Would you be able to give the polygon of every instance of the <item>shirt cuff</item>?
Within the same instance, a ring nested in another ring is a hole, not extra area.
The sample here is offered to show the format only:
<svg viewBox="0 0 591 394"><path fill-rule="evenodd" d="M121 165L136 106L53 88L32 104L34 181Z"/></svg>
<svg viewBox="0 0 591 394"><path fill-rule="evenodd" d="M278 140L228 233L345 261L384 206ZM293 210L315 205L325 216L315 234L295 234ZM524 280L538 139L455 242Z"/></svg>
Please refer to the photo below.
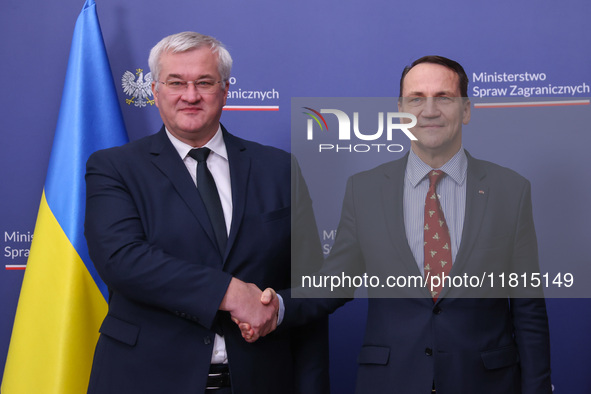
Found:
<svg viewBox="0 0 591 394"><path fill-rule="evenodd" d="M277 294L277 295L279 302L279 309L278 313L277 326L278 326L282 323L284 316L285 312L285 308L283 299L281 295Z"/></svg>

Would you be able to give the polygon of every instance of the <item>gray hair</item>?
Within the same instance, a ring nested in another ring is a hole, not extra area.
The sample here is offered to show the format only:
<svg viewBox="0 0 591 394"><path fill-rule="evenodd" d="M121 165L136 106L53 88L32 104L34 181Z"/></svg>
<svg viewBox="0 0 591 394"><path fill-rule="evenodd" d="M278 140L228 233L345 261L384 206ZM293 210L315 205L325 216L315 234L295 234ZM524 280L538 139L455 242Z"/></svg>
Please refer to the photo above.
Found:
<svg viewBox="0 0 591 394"><path fill-rule="evenodd" d="M160 71L160 60L162 55L166 53L181 53L205 47L208 47L213 53L218 55L218 71L224 83L229 80L233 61L228 51L222 43L213 37L194 32L181 32L164 38L151 49L148 61L153 80L158 80Z"/></svg>

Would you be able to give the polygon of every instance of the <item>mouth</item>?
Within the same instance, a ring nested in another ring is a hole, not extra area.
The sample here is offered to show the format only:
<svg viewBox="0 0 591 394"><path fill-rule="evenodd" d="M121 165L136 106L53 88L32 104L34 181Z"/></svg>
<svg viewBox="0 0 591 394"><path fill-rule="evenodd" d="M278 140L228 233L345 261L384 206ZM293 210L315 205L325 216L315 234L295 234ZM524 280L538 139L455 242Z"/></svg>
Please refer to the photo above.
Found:
<svg viewBox="0 0 591 394"><path fill-rule="evenodd" d="M180 108L179 111L180 112L187 114L194 114L199 112L203 110L202 109L198 107L183 107L185 108Z"/></svg>
<svg viewBox="0 0 591 394"><path fill-rule="evenodd" d="M420 124L416 127L423 129L437 129L445 127L443 126L445 125L437 124Z"/></svg>

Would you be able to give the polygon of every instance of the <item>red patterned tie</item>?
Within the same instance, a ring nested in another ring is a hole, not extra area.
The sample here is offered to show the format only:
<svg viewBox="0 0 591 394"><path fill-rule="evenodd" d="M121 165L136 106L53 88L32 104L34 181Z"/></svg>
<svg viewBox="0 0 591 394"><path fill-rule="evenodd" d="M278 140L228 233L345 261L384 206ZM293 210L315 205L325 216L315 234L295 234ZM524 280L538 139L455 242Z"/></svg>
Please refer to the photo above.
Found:
<svg viewBox="0 0 591 394"><path fill-rule="evenodd" d="M436 187L438 183L446 174L439 170L432 170L429 174L429 180L430 182L425 203L424 226L424 266L425 276L434 301L436 301L441 291L443 282L443 275L449 276L452 264L451 244L449 231L436 191ZM432 280L434 276L439 276L442 280L434 282L437 287L433 286Z"/></svg>

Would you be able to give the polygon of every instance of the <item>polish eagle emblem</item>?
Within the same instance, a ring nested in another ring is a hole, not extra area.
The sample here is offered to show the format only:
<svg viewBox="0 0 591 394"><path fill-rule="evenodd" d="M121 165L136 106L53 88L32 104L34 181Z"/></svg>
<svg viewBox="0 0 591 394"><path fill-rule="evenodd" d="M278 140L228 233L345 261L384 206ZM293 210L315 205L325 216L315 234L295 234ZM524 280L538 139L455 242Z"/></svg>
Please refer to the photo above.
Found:
<svg viewBox="0 0 591 394"><path fill-rule="evenodd" d="M137 107L145 107L147 104L154 105L154 100L149 98L153 96L151 89L152 77L150 72L144 75L143 69L137 68L135 74L127 70L122 77L122 86L125 94L132 97L130 99L126 99L126 103L129 105L133 104Z"/></svg>

